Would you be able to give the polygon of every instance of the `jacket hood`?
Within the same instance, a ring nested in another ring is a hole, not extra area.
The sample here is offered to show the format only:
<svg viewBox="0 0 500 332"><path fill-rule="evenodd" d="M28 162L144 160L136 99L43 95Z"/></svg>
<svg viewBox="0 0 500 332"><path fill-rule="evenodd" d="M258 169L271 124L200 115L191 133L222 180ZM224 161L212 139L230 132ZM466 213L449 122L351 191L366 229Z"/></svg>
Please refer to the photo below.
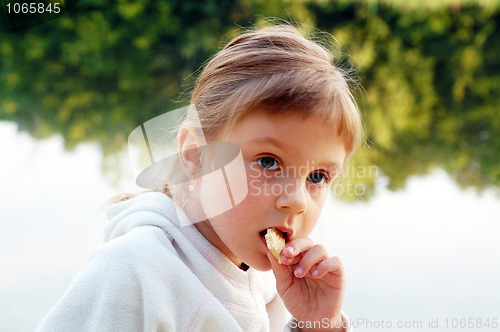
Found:
<svg viewBox="0 0 500 332"><path fill-rule="evenodd" d="M106 213L108 220L109 220L104 229L104 241L106 242L125 234L137 227L148 225L158 227L164 229L168 228L168 223L178 225L180 224L179 220L188 219L184 213L169 197L162 193L156 192L146 192L127 200L112 205L107 208ZM151 213L142 213L146 211Z"/></svg>

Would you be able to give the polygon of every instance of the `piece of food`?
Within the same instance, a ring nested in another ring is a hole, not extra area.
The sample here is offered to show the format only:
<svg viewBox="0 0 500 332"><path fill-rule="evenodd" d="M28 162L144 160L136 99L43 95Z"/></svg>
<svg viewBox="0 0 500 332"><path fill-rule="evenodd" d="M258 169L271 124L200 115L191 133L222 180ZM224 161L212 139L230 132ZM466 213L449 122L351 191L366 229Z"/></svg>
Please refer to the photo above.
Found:
<svg viewBox="0 0 500 332"><path fill-rule="evenodd" d="M285 239L283 233L275 228L268 228L265 237L266 243L268 248L273 255L276 259L279 264L282 264L280 257L280 256L282 252L285 247Z"/></svg>

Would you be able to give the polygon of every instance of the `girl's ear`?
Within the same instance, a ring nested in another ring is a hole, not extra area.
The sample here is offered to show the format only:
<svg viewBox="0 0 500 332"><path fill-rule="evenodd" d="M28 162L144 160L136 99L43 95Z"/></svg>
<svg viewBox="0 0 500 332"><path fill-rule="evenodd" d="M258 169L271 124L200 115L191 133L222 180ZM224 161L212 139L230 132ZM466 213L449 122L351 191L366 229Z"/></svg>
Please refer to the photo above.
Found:
<svg viewBox="0 0 500 332"><path fill-rule="evenodd" d="M179 156L181 164L188 179L195 177L201 176L202 163L201 158L201 149L207 144L202 134L200 134L196 128L185 125L179 130L178 139Z"/></svg>

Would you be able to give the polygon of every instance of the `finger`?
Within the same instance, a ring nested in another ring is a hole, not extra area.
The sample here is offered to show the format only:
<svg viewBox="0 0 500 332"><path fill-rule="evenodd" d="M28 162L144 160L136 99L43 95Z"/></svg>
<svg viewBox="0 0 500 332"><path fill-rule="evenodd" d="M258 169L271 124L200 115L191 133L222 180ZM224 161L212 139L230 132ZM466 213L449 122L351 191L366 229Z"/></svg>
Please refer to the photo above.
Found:
<svg viewBox="0 0 500 332"><path fill-rule="evenodd" d="M317 279L324 277L326 274L331 273L341 277L344 276L344 268L342 262L339 257L333 256L321 262L313 272L312 270L312 276Z"/></svg>
<svg viewBox="0 0 500 332"><path fill-rule="evenodd" d="M311 269L315 265L320 263L328 258L328 254L325 248L321 245L316 245L306 252L298 264L294 268L294 274L297 278L301 278L305 276Z"/></svg>
<svg viewBox="0 0 500 332"><path fill-rule="evenodd" d="M271 264L272 271L274 273L277 284L277 289L280 294L280 289L285 289L293 282L292 275L288 266L279 264L276 259L270 251L268 251L267 256Z"/></svg>
<svg viewBox="0 0 500 332"><path fill-rule="evenodd" d="M292 258L286 257L283 255L279 258L281 258L282 264L290 266L297 264L301 259L302 257L303 256L299 254L298 256Z"/></svg>
<svg viewBox="0 0 500 332"><path fill-rule="evenodd" d="M286 244L286 246L281 255L282 258L294 258L300 254L308 250L314 246L314 243L312 239L308 238L298 238Z"/></svg>

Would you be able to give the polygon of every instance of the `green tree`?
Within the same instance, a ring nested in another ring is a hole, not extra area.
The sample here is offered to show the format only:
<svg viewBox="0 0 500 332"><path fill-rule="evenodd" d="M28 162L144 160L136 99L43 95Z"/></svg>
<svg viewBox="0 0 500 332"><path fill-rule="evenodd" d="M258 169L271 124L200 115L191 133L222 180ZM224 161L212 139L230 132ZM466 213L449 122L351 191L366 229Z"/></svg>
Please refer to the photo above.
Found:
<svg viewBox="0 0 500 332"><path fill-rule="evenodd" d="M367 121L368 143L370 149L363 150L358 157L364 165L377 165L389 179L389 188L395 190L403 187L410 176L427 173L437 167L443 167L462 186L473 186L479 190L493 186L500 187L500 141L495 134L500 132L500 97L496 91L500 85L500 58L495 53L500 45L500 14L498 6L484 6L470 5L459 7L448 7L431 10L424 8L409 10L384 3L368 5L349 2L330 2L310 5L310 9L315 15L319 29L331 32L356 61L365 92L362 96L365 100L364 114ZM357 179L371 185L374 178Z"/></svg>
<svg viewBox="0 0 500 332"><path fill-rule="evenodd" d="M468 1L447 3L437 6L435 1L418 2L418 6L390 0L353 1L285 0L164 1L160 2L119 0L112 5L93 0L81 1L72 11L50 22L24 31L12 32L6 20L0 20L0 120L12 121L38 139L61 134L69 151L81 142L98 142L108 162L114 161L114 154L125 146L128 134L141 123L167 111L185 105L199 69L206 60L242 29L252 24L265 24L265 17L274 17L296 22L303 31L314 33L315 28L332 33L342 48L337 52L340 65L356 68L363 88L357 91L366 123L368 147L360 150L349 173L348 185L364 184L368 189L361 198L368 199L372 193L376 173L359 171L358 167L375 165L389 180L389 187L395 190L404 186L410 176L426 173L437 167L445 168L462 186L473 186L479 190L492 186L500 188L500 117L497 111L500 107L500 58L496 55L500 46L500 1L482 1L479 5ZM351 192L346 198L357 199L359 195Z"/></svg>

